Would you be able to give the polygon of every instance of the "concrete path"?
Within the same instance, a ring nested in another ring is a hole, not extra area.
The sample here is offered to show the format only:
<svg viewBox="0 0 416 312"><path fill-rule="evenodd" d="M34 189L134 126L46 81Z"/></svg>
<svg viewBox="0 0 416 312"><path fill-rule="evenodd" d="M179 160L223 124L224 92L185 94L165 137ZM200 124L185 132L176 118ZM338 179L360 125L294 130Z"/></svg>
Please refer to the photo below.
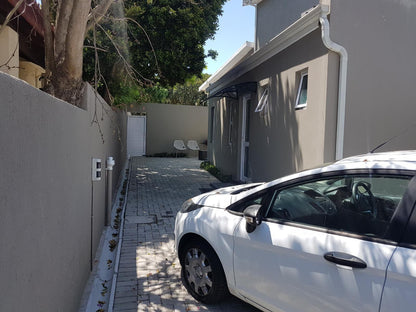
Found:
<svg viewBox="0 0 416 312"><path fill-rule="evenodd" d="M243 302L233 297L221 304L208 306L200 303L195 300L187 293L180 280L180 265L174 250L174 221L176 213L185 200L211 188L211 184L220 182L204 170L199 169L200 161L188 158L154 158L136 157L131 160L129 185L119 269L114 300L113 311L121 312L146 311L171 311L192 312L196 311L237 312L253 312L258 310Z"/></svg>

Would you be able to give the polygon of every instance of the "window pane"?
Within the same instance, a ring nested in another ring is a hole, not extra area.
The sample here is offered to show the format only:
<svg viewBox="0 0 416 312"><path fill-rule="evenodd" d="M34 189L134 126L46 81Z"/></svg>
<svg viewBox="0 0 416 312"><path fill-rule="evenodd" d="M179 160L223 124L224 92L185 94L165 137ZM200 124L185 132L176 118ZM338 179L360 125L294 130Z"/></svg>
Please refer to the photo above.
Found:
<svg viewBox="0 0 416 312"><path fill-rule="evenodd" d="M307 102L307 91L308 75L306 75L302 77L302 83L300 91L299 100L298 104L306 104Z"/></svg>
<svg viewBox="0 0 416 312"><path fill-rule="evenodd" d="M390 220L404 193L410 178L395 176L342 176L329 179L315 181L295 186L276 192L275 198L267 214L267 218L290 221L358 234L382 238L387 230Z"/></svg>
<svg viewBox="0 0 416 312"><path fill-rule="evenodd" d="M261 97L255 110L255 112L259 112L263 111L266 106L268 105L269 90L268 86L267 89L266 87L262 93Z"/></svg>
<svg viewBox="0 0 416 312"><path fill-rule="evenodd" d="M294 107L298 108L305 107L307 104L307 98L308 78L308 74L305 73L301 75L298 89L297 94L296 102L296 106Z"/></svg>

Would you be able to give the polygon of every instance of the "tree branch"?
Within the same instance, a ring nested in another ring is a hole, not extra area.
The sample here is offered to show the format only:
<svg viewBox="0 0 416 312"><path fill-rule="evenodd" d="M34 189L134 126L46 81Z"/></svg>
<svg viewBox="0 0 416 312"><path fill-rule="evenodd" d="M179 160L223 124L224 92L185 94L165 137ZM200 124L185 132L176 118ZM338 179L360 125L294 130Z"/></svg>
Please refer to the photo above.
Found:
<svg viewBox="0 0 416 312"><path fill-rule="evenodd" d="M58 5L56 17L55 40L55 45L56 61L60 64L65 59L66 43L66 39L68 32L68 28L72 12L73 5L74 1L59 0ZM42 0L42 7L44 6Z"/></svg>
<svg viewBox="0 0 416 312"><path fill-rule="evenodd" d="M72 31L68 31L66 35L66 41L65 46L67 47L63 67L67 74L74 79L81 80L82 76L83 49L83 45L85 36L88 14L91 8L91 0L85 0L81 1L74 1L68 27Z"/></svg>
<svg viewBox="0 0 416 312"><path fill-rule="evenodd" d="M103 32L108 38L111 42L116 50L119 56L122 61L127 74L129 76L134 80L138 82L140 80L134 75L136 75L140 76L142 80L152 83L153 82L149 79L148 79L143 76L129 64L129 62L125 59L118 46L113 39L103 28L101 25L97 24L97 25Z"/></svg>
<svg viewBox="0 0 416 312"><path fill-rule="evenodd" d="M146 37L150 45L155 61L156 67L160 75L161 73L161 72L157 58L155 51L155 50L151 41L151 40L146 31L136 20L126 17L128 18L123 18L127 21L129 21L135 24L142 30Z"/></svg>
<svg viewBox="0 0 416 312"><path fill-rule="evenodd" d="M4 30L5 26L9 23L11 19L14 14L22 4L26 0L19 0L17 4L15 6L9 13L6 17L3 23L0 28L0 35L3 30Z"/></svg>
<svg viewBox="0 0 416 312"><path fill-rule="evenodd" d="M9 66L10 61L11 63L12 58L16 56L16 53L18 49L19 45L19 43L17 42L14 49L13 53L11 54L9 58L4 64L0 64L0 68L5 67L10 70L10 69L15 68L20 68L17 66L18 67L14 66Z"/></svg>
<svg viewBox="0 0 416 312"><path fill-rule="evenodd" d="M131 18L127 17L121 18L117 18L111 17L110 20L115 21L125 21L134 23L136 26L140 28L145 35L150 46L155 60L155 65L160 76L161 74L161 72L157 58L156 53L151 40L145 29L135 20ZM110 39L115 47L115 44L111 38ZM130 32L133 37L134 37L134 33ZM101 28L105 34L106 33L102 27ZM119 54L121 53L118 50ZM107 37L109 37L107 33ZM134 38L134 39L138 40L135 38ZM142 77L141 75L139 74L141 77ZM143 77L144 79L147 79L145 78Z"/></svg>
<svg viewBox="0 0 416 312"><path fill-rule="evenodd" d="M87 32L92 29L93 25L99 22L104 16L108 10L111 5L115 0L101 0L99 4L93 9L91 11L88 17L88 21L86 29L86 33Z"/></svg>
<svg viewBox="0 0 416 312"><path fill-rule="evenodd" d="M104 52L108 53L109 51L107 49L96 47L97 46L84 45L84 48L88 48L86 49L90 48L95 50Z"/></svg>
<svg viewBox="0 0 416 312"><path fill-rule="evenodd" d="M55 65L54 54L53 35L51 25L49 19L50 13L49 0L42 0L42 8L43 22L44 30L45 52L45 71L46 71L45 75L48 80L51 75L51 73L55 72L56 67ZM46 80L45 82L46 86L49 82Z"/></svg>

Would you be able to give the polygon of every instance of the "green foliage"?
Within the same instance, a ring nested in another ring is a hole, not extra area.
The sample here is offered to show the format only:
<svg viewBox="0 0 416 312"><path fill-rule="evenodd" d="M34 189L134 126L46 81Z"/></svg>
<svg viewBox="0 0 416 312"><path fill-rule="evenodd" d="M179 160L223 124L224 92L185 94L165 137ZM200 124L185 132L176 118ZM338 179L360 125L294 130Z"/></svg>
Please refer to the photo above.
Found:
<svg viewBox="0 0 416 312"><path fill-rule="evenodd" d="M167 99L169 96L169 90L165 88L161 87L158 83L158 85L154 85L156 86L146 88L145 91L150 97L152 103L165 103Z"/></svg>
<svg viewBox="0 0 416 312"><path fill-rule="evenodd" d="M129 37L132 43L132 62L142 75L163 85L173 85L183 82L194 75L200 75L205 66L205 55L203 47L206 40L213 38L218 26L218 16L222 14L222 7L226 0L160 0L151 2L140 0L126 0L126 16L140 23L147 35L141 29L129 26ZM150 37L152 47L146 37ZM153 45L154 53L152 51Z"/></svg>
<svg viewBox="0 0 416 312"><path fill-rule="evenodd" d="M151 87L144 87L133 85L127 86L129 85L120 84L114 95L114 105L126 105L138 103L166 103L169 94L169 90L158 85Z"/></svg>
<svg viewBox="0 0 416 312"><path fill-rule="evenodd" d="M129 59L129 51L130 45L127 35L126 23L117 20L120 16L124 16L124 8L120 2L117 2L110 7L107 13L107 18L103 18L100 23L91 31L86 36L84 43L84 52L83 79L89 82L98 89L99 93L110 103L112 98L122 93L130 85L132 85L134 79L128 74L132 72L127 66Z"/></svg>
<svg viewBox="0 0 416 312"><path fill-rule="evenodd" d="M121 84L120 84L119 88L114 96L114 104L117 105L137 103L142 103L147 102L150 98L143 88L138 88L134 86L128 86Z"/></svg>
<svg viewBox="0 0 416 312"><path fill-rule="evenodd" d="M204 161L200 164L200 168L205 170L222 182L230 182L232 181L232 177L229 175L225 175L216 167L208 161Z"/></svg>
<svg viewBox="0 0 416 312"><path fill-rule="evenodd" d="M211 165L212 164L208 161L203 161L202 163L201 161L200 168L201 169L207 170L206 169L207 167Z"/></svg>
<svg viewBox="0 0 416 312"><path fill-rule="evenodd" d="M207 79L209 78L209 75L203 74L201 78L194 76L189 79L183 84L177 84L173 87L169 89L169 94L167 102L172 104L193 105L198 105L202 106L206 105L206 94L198 91L199 86Z"/></svg>
<svg viewBox="0 0 416 312"><path fill-rule="evenodd" d="M177 84L173 87L164 88L158 84L152 87L146 87L134 85L127 86L127 85L120 84L114 94L114 105L123 105L130 106L131 104L154 103L179 104L182 105L197 105L202 106L207 105L206 98L206 94L198 91L199 86L210 76L207 74L202 74L202 79L195 76L189 79L183 84Z"/></svg>
<svg viewBox="0 0 416 312"><path fill-rule="evenodd" d="M215 58L219 54L211 49L206 55L203 48L205 41L213 37L218 27L218 16L222 14L222 7L226 0L125 0L123 9L121 2L115 2L107 14L107 18L103 19L94 31L90 31L85 41L84 58L84 80L88 81L97 87L100 93L107 100L114 98L116 104L152 102L186 103L190 105L201 104L204 100L203 95L199 94L193 83L188 81L200 77L205 65L205 57ZM96 56L99 57L96 65ZM125 19L121 18L125 14ZM108 89L111 95L107 93Z"/></svg>
<svg viewBox="0 0 416 312"><path fill-rule="evenodd" d="M210 49L207 54L206 57L209 57L213 59L214 60L216 60L217 55L218 57L218 52L215 50Z"/></svg>

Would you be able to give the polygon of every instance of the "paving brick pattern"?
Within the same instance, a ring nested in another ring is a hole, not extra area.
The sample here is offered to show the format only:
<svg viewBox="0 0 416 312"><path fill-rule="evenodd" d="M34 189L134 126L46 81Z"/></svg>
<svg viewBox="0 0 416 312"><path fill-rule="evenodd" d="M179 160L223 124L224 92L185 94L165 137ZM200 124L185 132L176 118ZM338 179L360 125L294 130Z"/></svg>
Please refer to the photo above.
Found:
<svg viewBox="0 0 416 312"><path fill-rule="evenodd" d="M131 159L130 168L130 179L125 218L123 238L113 311L120 312L147 311L164 311L191 312L196 311L235 312L254 312L258 310L243 302L233 297L220 304L207 306L196 301L187 292L180 281L180 265L174 250L174 221L176 213L186 199L194 196L211 187L211 183L219 182L208 173L199 169L200 161L188 158L154 158L136 157Z"/></svg>

